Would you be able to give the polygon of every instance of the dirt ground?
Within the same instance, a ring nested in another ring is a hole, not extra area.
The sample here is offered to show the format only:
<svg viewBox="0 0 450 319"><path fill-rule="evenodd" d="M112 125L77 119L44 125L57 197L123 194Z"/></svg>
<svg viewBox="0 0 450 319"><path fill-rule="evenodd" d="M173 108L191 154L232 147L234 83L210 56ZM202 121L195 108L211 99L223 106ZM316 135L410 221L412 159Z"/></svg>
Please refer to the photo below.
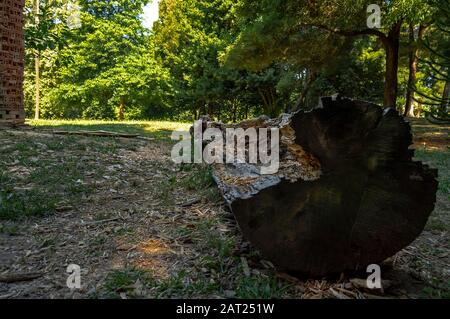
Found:
<svg viewBox="0 0 450 319"><path fill-rule="evenodd" d="M36 128L24 130L0 130L0 172L2 176L0 189L8 186L11 190L4 193L3 201L12 201L12 194L27 194L34 197L18 197L13 207L31 212L19 219L6 217L0 219L0 278L9 278L11 282L0 282L0 299L13 298L169 298L177 297L196 298L402 298L450 298L449 174L449 139L450 127L434 126L424 121L414 121L417 157L440 170L440 186L436 208L424 232L415 242L384 263L383 268L384 290L366 291L362 280L366 274L343 274L335 278L298 279L276 271L271 263L264 260L241 236L232 215L224 205L211 181L208 169L189 166L177 167L170 159L170 142L164 139L145 140L55 136ZM71 263L81 266L81 289L68 289L67 284L67 268ZM43 205L40 211L20 205L20 198L34 198L36 205ZM13 276L29 274L28 280L12 280Z"/></svg>

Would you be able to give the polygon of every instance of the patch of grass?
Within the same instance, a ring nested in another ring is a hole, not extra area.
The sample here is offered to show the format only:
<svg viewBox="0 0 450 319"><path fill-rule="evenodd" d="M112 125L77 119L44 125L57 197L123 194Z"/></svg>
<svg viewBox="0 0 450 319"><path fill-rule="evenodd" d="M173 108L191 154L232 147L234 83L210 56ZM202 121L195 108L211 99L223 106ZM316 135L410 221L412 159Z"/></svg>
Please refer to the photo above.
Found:
<svg viewBox="0 0 450 319"><path fill-rule="evenodd" d="M55 212L60 203L75 207L82 197L89 194L93 188L84 182L86 172L95 172L92 178L103 173L105 169L101 164L98 157L102 154L106 155L116 151L115 142L69 137L28 136L7 134L0 132L0 138L7 140L8 152L0 152L0 220L18 220L35 216L45 216ZM85 150L89 148L95 149L97 155L93 156Z"/></svg>
<svg viewBox="0 0 450 319"><path fill-rule="evenodd" d="M127 269L115 270L109 273L106 278L104 285L108 298L119 298L121 292L132 293L134 289L133 285L139 280L142 284L147 285L153 281L151 276L148 272L138 269L133 268Z"/></svg>
<svg viewBox="0 0 450 319"><path fill-rule="evenodd" d="M208 200L213 203L218 203L218 202L222 203L224 200L219 190L215 187L210 187L203 192L204 197Z"/></svg>
<svg viewBox="0 0 450 319"><path fill-rule="evenodd" d="M282 298L290 287L282 281L275 277L271 271L258 275L245 276L240 257L235 255L237 244L237 240L233 233L223 233L218 230L218 225L222 224L220 217L210 218L200 220L190 227L178 228L178 235L181 237L189 237L202 253L202 255L196 263L196 269L207 269L207 275L202 274L199 276L206 276L198 283L206 283L208 288L202 291L203 295L206 292L216 295L223 295L226 290L235 292L235 297L240 298L255 298L259 299ZM199 292L189 291L189 296L202 296ZM187 290L183 292L181 296L186 297ZM213 280L212 283L207 280L208 277Z"/></svg>
<svg viewBox="0 0 450 319"><path fill-rule="evenodd" d="M213 178L213 171L211 167L204 165L194 165L191 164L182 166L182 170L189 173L187 177L182 180L181 184L186 190L191 191L195 191L199 196L204 198L213 203L221 201L224 201L218 189L215 185L215 182Z"/></svg>
<svg viewBox="0 0 450 319"><path fill-rule="evenodd" d="M47 198L45 193L34 189L25 191L17 192L10 188L8 189L0 189L0 220L19 220L26 217L37 216L44 216L54 211L56 206L57 200L49 198ZM42 199L46 198L46 201Z"/></svg>
<svg viewBox="0 0 450 319"><path fill-rule="evenodd" d="M96 237L90 242L90 245L94 250L99 248L97 247L103 245L108 241L108 237L101 235Z"/></svg>
<svg viewBox="0 0 450 319"><path fill-rule="evenodd" d="M438 231L446 231L448 227L447 226L440 218L434 217L432 215L428 221L427 225L426 225L425 229L431 231L433 230Z"/></svg>
<svg viewBox="0 0 450 319"><path fill-rule="evenodd" d="M162 140L170 140L171 133L174 131L189 131L192 124L188 123L184 123L164 121L126 121L122 122L116 121L88 120L28 120L27 122L29 125L43 129L60 130L75 131L79 130L96 131L102 130L112 132L134 134L138 134L144 136L156 138Z"/></svg>
<svg viewBox="0 0 450 319"><path fill-rule="evenodd" d="M212 169L211 167L200 165L202 166L196 166L193 168L191 168L191 171L188 177L187 177L182 181L182 185L186 187L189 190L200 190L211 187L214 183L212 175Z"/></svg>
<svg viewBox="0 0 450 319"><path fill-rule="evenodd" d="M434 280L434 285L425 287L421 292L420 295L421 298L430 299L450 299L450 281L449 281L445 283L441 283L436 280Z"/></svg>
<svg viewBox="0 0 450 319"><path fill-rule="evenodd" d="M168 298L179 297L188 298L194 296L205 296L219 289L218 283L210 280L206 278L200 278L192 279L186 271L181 271L180 273L173 275L166 279L160 281L155 284L154 289L156 292L156 298Z"/></svg>
<svg viewBox="0 0 450 319"><path fill-rule="evenodd" d="M160 183L159 188L159 197L165 204L169 205L174 203L172 193L175 189L177 185L177 181L176 176L171 176L171 177L167 179Z"/></svg>
<svg viewBox="0 0 450 319"><path fill-rule="evenodd" d="M122 227L115 231L115 235L120 236L128 235L132 235L136 233L136 230L132 227Z"/></svg>
<svg viewBox="0 0 450 319"><path fill-rule="evenodd" d="M215 215L194 219L187 225L170 229L171 237L193 244L202 255L194 263L193 267L172 275L164 279L156 279L147 274L145 278L140 277L141 271L131 270L123 270L111 277L105 286L110 295L117 297L120 292L125 292L129 296L133 296L133 285L139 278L143 283L149 296L159 298L172 298L176 297L189 298L194 298L216 296L223 296L227 290L235 291L237 298L281 298L288 287L269 271L260 275L244 276L240 257L233 254L237 251L237 239L234 232L221 231L221 227L226 224L221 216ZM158 185L159 198L169 202L174 198L174 192L190 193L195 192L196 196L201 196L215 201L221 199L213 180L211 168L202 165L185 164L180 167L187 175L181 180L177 179L173 172L169 170L162 172L168 177Z"/></svg>
<svg viewBox="0 0 450 319"><path fill-rule="evenodd" d="M108 212L101 212L96 214L95 213L94 220L97 221L104 221L109 219L112 218L112 214Z"/></svg>
<svg viewBox="0 0 450 319"><path fill-rule="evenodd" d="M172 171L167 171L168 178L161 182L158 187L159 193L159 197L166 205L174 204L173 200L174 196L172 196L174 191L177 190L184 192L189 191L194 192L198 195L213 201L217 201L220 197L216 188L213 188L214 182L212 176L212 169L208 166L188 164L190 165L183 165L182 170L189 173L183 180L179 181Z"/></svg>
<svg viewBox="0 0 450 319"><path fill-rule="evenodd" d="M200 274L193 274L185 270L164 279L155 279L149 272L139 269L131 268L127 269L115 270L108 274L103 288L108 298L119 298L121 293L126 293L127 297L132 298L152 297L153 298L190 298L207 297L213 295L222 295L226 287L223 287L221 282ZM236 298L247 299L266 299L283 298L290 287L273 276L268 276L262 275L247 277L238 274L234 279L234 283L231 288L235 287ZM138 279L146 291L146 296L135 295L136 283Z"/></svg>
<svg viewBox="0 0 450 319"><path fill-rule="evenodd" d="M438 194L450 196L450 151L447 151L435 149L417 149L415 155L415 157L420 160L434 168L438 168L438 175L439 185Z"/></svg>
<svg viewBox="0 0 450 319"><path fill-rule="evenodd" d="M182 271L167 278L160 280L154 279L150 273L141 269L131 268L129 269L115 270L108 274L104 286L108 298L119 298L121 293L126 293L127 297L134 298L150 297L155 298L167 298L199 296L205 296L209 293L216 291L219 285L205 278L192 279L186 271ZM138 280L149 296L136 295L136 283Z"/></svg>
<svg viewBox="0 0 450 319"><path fill-rule="evenodd" d="M205 244L209 249L210 253L200 258L199 265L206 268L211 271L215 273L221 274L226 272L230 265L230 264L235 263L237 264L237 258L234 257L232 253L236 245L236 240L232 237L228 237L216 235L210 233L205 234L206 239Z"/></svg>
<svg viewBox="0 0 450 319"><path fill-rule="evenodd" d="M289 286L283 283L276 278L272 276L266 276L258 275L260 276L242 277L237 281L236 293L236 297L244 299L278 299L283 298L285 294L288 290Z"/></svg>
<svg viewBox="0 0 450 319"><path fill-rule="evenodd" d="M21 231L21 227L20 227L16 224L0 224L0 232L1 234L5 234L11 236L15 236L19 235Z"/></svg>
<svg viewBox="0 0 450 319"><path fill-rule="evenodd" d="M57 241L56 237L52 237L48 238L37 238L38 243L40 248L51 248L56 246Z"/></svg>

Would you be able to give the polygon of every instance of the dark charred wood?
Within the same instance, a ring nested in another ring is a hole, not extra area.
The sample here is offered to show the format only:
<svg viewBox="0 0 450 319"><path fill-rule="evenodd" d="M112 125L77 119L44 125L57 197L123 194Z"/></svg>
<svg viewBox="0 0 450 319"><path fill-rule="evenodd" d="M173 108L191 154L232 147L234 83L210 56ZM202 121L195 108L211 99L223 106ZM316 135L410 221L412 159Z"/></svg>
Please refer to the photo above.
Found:
<svg viewBox="0 0 450 319"><path fill-rule="evenodd" d="M321 105L309 112L298 112L282 120L265 121L267 126L280 126L282 134L281 143L287 154L282 156L280 173L270 175L260 175L256 165L244 164L215 165L214 177L245 237L269 260L283 270L317 276L362 269L370 264L379 263L403 249L419 236L434 208L437 186L437 171L413 160L414 151L409 148L412 142L410 125L394 110L382 108L370 103L342 98L321 98ZM295 155L298 166L284 165L290 156Z"/></svg>

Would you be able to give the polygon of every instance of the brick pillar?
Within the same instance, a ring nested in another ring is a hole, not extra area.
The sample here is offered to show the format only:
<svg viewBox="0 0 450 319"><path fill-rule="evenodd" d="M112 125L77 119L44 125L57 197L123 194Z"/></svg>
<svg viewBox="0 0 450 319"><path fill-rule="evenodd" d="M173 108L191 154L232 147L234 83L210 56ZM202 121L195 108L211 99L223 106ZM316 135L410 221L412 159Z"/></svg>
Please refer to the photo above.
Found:
<svg viewBox="0 0 450 319"><path fill-rule="evenodd" d="M25 0L0 0L0 125L5 124L23 124L25 119L23 96L24 62L24 42L23 19L23 9Z"/></svg>

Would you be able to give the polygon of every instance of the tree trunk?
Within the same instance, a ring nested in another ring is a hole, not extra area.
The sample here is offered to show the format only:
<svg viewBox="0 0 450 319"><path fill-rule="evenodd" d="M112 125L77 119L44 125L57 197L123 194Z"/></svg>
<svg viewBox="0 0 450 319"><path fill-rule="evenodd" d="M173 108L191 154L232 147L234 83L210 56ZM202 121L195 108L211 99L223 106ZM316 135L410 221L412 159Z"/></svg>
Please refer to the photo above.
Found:
<svg viewBox="0 0 450 319"><path fill-rule="evenodd" d="M40 117L40 54L38 51L35 55L35 120L38 120Z"/></svg>
<svg viewBox="0 0 450 319"><path fill-rule="evenodd" d="M211 102L209 102L208 105L208 114L211 119L214 118L215 112L215 104Z"/></svg>
<svg viewBox="0 0 450 319"><path fill-rule="evenodd" d="M396 108L397 95L398 91L398 73L399 59L400 33L402 22L398 22L391 30L389 34L383 43L385 47L386 53L386 71L385 78L384 101L384 106L389 107Z"/></svg>
<svg viewBox="0 0 450 319"><path fill-rule="evenodd" d="M237 122L237 109L236 102L233 98L232 105L232 122L235 123Z"/></svg>
<svg viewBox="0 0 450 319"><path fill-rule="evenodd" d="M40 117L40 53L39 49L37 49L35 55L35 120L38 120ZM35 6L34 10L35 16L35 22L36 28L38 28L40 23L40 0L35 0Z"/></svg>
<svg viewBox="0 0 450 319"><path fill-rule="evenodd" d="M24 54L23 12L24 0L8 0L0 2L0 103L0 124L12 125L24 123L25 117L23 101Z"/></svg>
<svg viewBox="0 0 450 319"><path fill-rule="evenodd" d="M437 171L413 160L414 151L408 149L412 142L410 127L395 110L384 110L377 105L338 97L334 98L323 98L320 107L308 112L302 111L273 120L260 119L243 122L239 127L280 128L280 170L272 175L260 175L261 164L239 164L215 165L214 176L220 190L233 213L244 235L264 256L282 270L316 276L338 273L347 270L365 269L367 265L381 262L410 244L422 231L434 207L437 187ZM210 127L228 128L226 124L210 123Z"/></svg>
<svg viewBox="0 0 450 319"><path fill-rule="evenodd" d="M442 97L442 101L440 109L440 113L444 115L447 114L448 114L448 109L450 102L450 81L447 81L444 87L444 89Z"/></svg>
<svg viewBox="0 0 450 319"><path fill-rule="evenodd" d="M417 101L417 105L416 116L420 118L422 115L423 108L422 103L418 102Z"/></svg>
<svg viewBox="0 0 450 319"><path fill-rule="evenodd" d="M416 83L417 67L418 58L419 54L419 49L416 43L422 39L426 28L421 24L419 27L418 36L415 40L414 29L413 23L409 25L409 42L411 47L409 54L409 76L407 89L406 96L406 100L404 116L411 117L415 117L414 110L414 88Z"/></svg>
<svg viewBox="0 0 450 319"><path fill-rule="evenodd" d="M263 88L258 88L258 92L260 95L263 102L264 114L270 116L275 116L276 111L277 113L276 106L276 91L274 87L268 86Z"/></svg>
<svg viewBox="0 0 450 319"><path fill-rule="evenodd" d="M317 27L339 35L352 37L364 35L372 35L377 36L384 46L386 53L385 87L384 90L384 106L389 107L396 108L397 95L398 89L398 74L400 38L401 27L404 20L400 20L395 23L390 30L387 36L379 30L373 29L367 29L360 31L338 30L322 25L313 25Z"/></svg>
<svg viewBox="0 0 450 319"><path fill-rule="evenodd" d="M119 119L120 121L124 121L125 117L125 101L124 97L122 97L120 98L119 115Z"/></svg>
<svg viewBox="0 0 450 319"><path fill-rule="evenodd" d="M416 82L417 64L417 55L418 51L417 46L415 43L414 28L413 24L410 24L409 29L409 41L410 47L409 58L409 75L406 96L406 100L405 107L404 116L410 117L414 117L414 86Z"/></svg>
<svg viewBox="0 0 450 319"><path fill-rule="evenodd" d="M306 80L300 96L298 101L295 107L294 111L298 110L303 106L305 106L306 99L309 91L313 82L316 80L317 76L315 72L311 71L309 71L307 76L307 80Z"/></svg>

